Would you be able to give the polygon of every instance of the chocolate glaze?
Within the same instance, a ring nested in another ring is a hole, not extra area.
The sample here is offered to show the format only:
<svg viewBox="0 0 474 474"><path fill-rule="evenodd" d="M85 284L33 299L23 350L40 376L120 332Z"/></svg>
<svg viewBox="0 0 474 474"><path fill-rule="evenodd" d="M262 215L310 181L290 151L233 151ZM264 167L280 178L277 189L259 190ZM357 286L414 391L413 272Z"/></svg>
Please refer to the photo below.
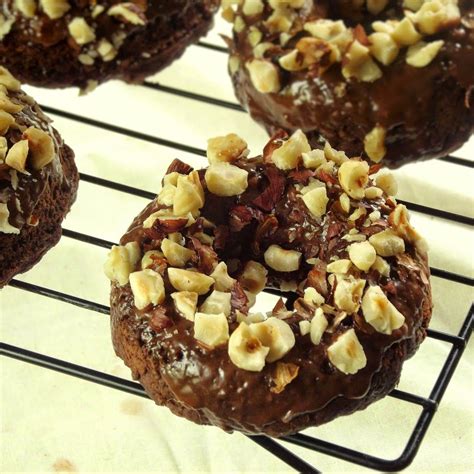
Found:
<svg viewBox="0 0 474 474"><path fill-rule="evenodd" d="M341 149L354 156L362 154L364 137L379 123L388 130L386 139L387 153L382 163L393 168L413 160L439 157L452 152L468 140L474 129L474 109L470 95L474 84L474 6L471 0L461 0L459 4L462 15L461 24L429 37L429 41L441 39L446 43L432 64L420 69L407 65L403 49L394 63L387 67L380 65L384 76L371 84L347 79L342 76L340 64L334 64L321 75L308 70L289 73L281 70L282 90L276 94L262 94L255 89L244 63L253 58L252 48L246 39L247 29L235 35L231 46L232 54L239 57L241 66L232 78L237 97L250 114L272 134L281 127L290 132L300 128L308 135L315 147L325 137L336 149ZM296 25L320 18L344 19L349 26L364 25L369 33L370 23L377 19L402 18L401 1L393 1L377 18L351 6L351 1L327 2L308 2L299 13ZM254 25L264 32L261 23L268 15L268 10L248 21L248 26ZM274 52L270 52L265 56L276 64L283 50L277 47ZM275 36L265 33L262 41L279 42ZM284 50L291 50L293 39ZM346 92L341 95L342 86Z"/></svg>
<svg viewBox="0 0 474 474"><path fill-rule="evenodd" d="M210 350L193 338L193 323L176 314L171 298L167 298L163 306L138 311L134 306L130 286L112 285L111 304L114 347L157 403L167 405L176 413L198 422L214 424L224 429L279 435L322 423L342 413L365 407L370 402L386 394L397 382L402 361L413 353L424 337L431 311L429 275L426 256L407 243L406 254L388 259L391 266L391 274L387 279L374 270L365 275L356 271L352 273L382 287L391 301L406 318L406 323L389 336L377 333L360 314L346 317L330 331L326 331L320 344L315 347L308 336L301 336L297 325L305 316L297 313L288 320L297 338L296 346L279 362L293 363L299 367L298 376L279 394L271 392L276 364L268 364L258 373L241 370L230 362L226 345ZM341 190L338 183L328 187L328 212L323 220L312 217L296 194L295 181L260 158L249 160L238 160L237 165L249 171L249 189L237 198L217 198L206 190L206 204L200 215L217 225L217 229L232 227L231 216L236 209L244 205L260 217L240 231L232 232L221 247L214 246L220 260L238 257L243 263L252 259L264 264L263 253L269 245L276 244L303 252L305 258L319 257L326 263L333 257L347 258L347 241L341 239L355 225L369 236L388 226L387 219L395 204L385 198L361 202L369 211L380 210L382 218L372 226L362 228L362 222L350 223L337 204ZM343 331L354 328L367 356L367 366L353 375L344 375L328 362L326 349ZM155 200L137 217L121 240L121 244L137 241L142 249L159 248L160 240L142 228L143 219L161 207ZM276 173L284 175L284 189L270 212L260 212L253 202L269 185L267 175ZM284 274L269 270L269 287L279 288L282 280L296 280L304 286L312 265L304 263L298 272ZM398 362L390 365L391 376L384 376L383 389L379 380L372 384L375 373L383 372L395 353ZM277 218L278 224L273 233L261 234L258 229L269 219ZM166 323L157 327L155 316L165 316ZM230 333L238 326L232 315L229 319ZM326 302L333 305L333 296L329 286L326 296ZM336 400L345 400L348 410L343 405L335 410ZM167 295L173 291L164 273ZM187 243L191 231L183 230ZM232 276L238 277L238 269Z"/></svg>
<svg viewBox="0 0 474 474"><path fill-rule="evenodd" d="M182 54L186 46L205 34L212 24L212 16L217 8L218 0L140 0L129 2L145 21L145 25L135 25L122 19L107 14L108 9L115 4L125 3L119 0L102 0L99 5L105 8L104 13L93 17L92 12L97 3L86 0L69 1L71 9L58 19L52 20L39 9L33 18L27 18L14 8L14 0L5 0L0 7L0 12L7 18L16 19L11 31L0 43L0 56L5 56L4 63L15 75L25 82L47 87L87 86L88 80L102 82L112 78L119 78L129 82L141 82L147 76L157 72ZM78 56L94 48L98 40L107 39L111 44L119 33L124 38L118 50L117 56L111 61L102 61L99 55L93 65L84 65L78 60ZM67 25L74 17L82 17L94 30L97 41L81 47L75 43L68 31Z"/></svg>

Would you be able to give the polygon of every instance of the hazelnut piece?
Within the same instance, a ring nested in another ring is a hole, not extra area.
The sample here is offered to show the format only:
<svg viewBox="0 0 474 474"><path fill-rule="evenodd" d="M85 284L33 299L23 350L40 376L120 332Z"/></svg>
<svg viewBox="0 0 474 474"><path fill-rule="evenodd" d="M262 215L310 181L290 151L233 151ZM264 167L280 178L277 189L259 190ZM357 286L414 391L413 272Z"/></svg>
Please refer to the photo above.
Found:
<svg viewBox="0 0 474 474"><path fill-rule="evenodd" d="M204 274L188 270L173 268L168 268L168 276L171 284L177 291L188 291L197 293L198 295L202 295L206 294L214 283L214 279Z"/></svg>
<svg viewBox="0 0 474 474"><path fill-rule="evenodd" d="M12 168L22 173L26 172L25 166L26 164L26 160L28 156L29 148L28 140L21 140L17 142L9 149L5 158L5 163Z"/></svg>
<svg viewBox="0 0 474 474"><path fill-rule="evenodd" d="M306 206L314 217L319 218L326 214L326 210L327 204L329 201L326 190L326 187L319 187L306 193L302 198Z"/></svg>
<svg viewBox="0 0 474 474"><path fill-rule="evenodd" d="M271 245L266 251L264 255L265 263L271 268L277 271L282 272L291 272L295 271L299 269L302 253L297 251L291 250L286 250L281 247L277 245Z"/></svg>
<svg viewBox="0 0 474 474"><path fill-rule="evenodd" d="M374 247L369 242L365 241L365 242L354 243L349 246L348 251L350 259L356 267L365 272L369 270L374 263L376 259L376 252Z"/></svg>
<svg viewBox="0 0 474 474"><path fill-rule="evenodd" d="M336 289L334 293L334 302L337 307L343 311L352 314L358 311L366 281L361 279L357 279L351 276L349 277L344 277L338 274L336 277L337 282Z"/></svg>
<svg viewBox="0 0 474 474"><path fill-rule="evenodd" d="M393 331L402 327L406 319L388 299L379 286L370 286L365 293L362 302L362 312L366 321L378 332L383 334L390 335Z"/></svg>
<svg viewBox="0 0 474 474"><path fill-rule="evenodd" d="M280 83L279 73L276 66L270 62L262 59L254 59L246 63L246 67L249 72L252 83L257 90L262 93L275 93L279 92L281 86Z"/></svg>
<svg viewBox="0 0 474 474"><path fill-rule="evenodd" d="M225 136L208 139L207 156L209 163L224 162L228 162L230 163L236 160L243 155L247 150L247 143L237 135L232 133Z"/></svg>
<svg viewBox="0 0 474 474"><path fill-rule="evenodd" d="M366 162L354 160L348 160L341 165L338 173L339 181L342 187L347 194L354 199L362 200L365 196L365 187L368 182L369 165Z"/></svg>
<svg viewBox="0 0 474 474"><path fill-rule="evenodd" d="M290 138L286 141L278 148L273 151L271 158L276 167L282 170L287 170L296 168L298 165L303 153L307 153L311 151L311 149L306 136L301 130L298 130L292 134Z"/></svg>
<svg viewBox="0 0 474 474"><path fill-rule="evenodd" d="M265 365L265 360L270 350L268 347L263 346L259 339L250 331L250 326L245 322L241 322L237 329L232 333L229 339L228 350L229 357L234 365L244 370L256 372L260 372Z"/></svg>
<svg viewBox="0 0 474 474"><path fill-rule="evenodd" d="M165 257L168 261L171 266L176 267L184 267L190 258L194 255L193 251L182 246L178 244L167 238L162 240L161 249Z"/></svg>
<svg viewBox="0 0 474 474"><path fill-rule="evenodd" d="M106 261L104 265L104 271L109 280L117 282L121 287L127 284L129 280L129 276L134 270L136 265L140 259L140 245L136 242L131 242L123 246L113 246L109 253Z"/></svg>
<svg viewBox="0 0 474 474"><path fill-rule="evenodd" d="M150 269L146 269L137 272L131 273L129 277L131 289L134 296L134 303L138 310L142 310L151 304L156 305L163 303L165 296L164 282L160 274Z"/></svg>
<svg viewBox="0 0 474 474"><path fill-rule="evenodd" d="M31 157L31 162L34 169L39 170L41 169L53 161L55 157L55 149L53 139L49 134L35 127L30 127L23 133L23 137L28 140Z"/></svg>
<svg viewBox="0 0 474 474"><path fill-rule="evenodd" d="M248 188L248 172L236 166L223 162L217 162L210 165L206 171L205 176L205 181L210 192L219 196L229 197L242 194Z"/></svg>
<svg viewBox="0 0 474 474"><path fill-rule="evenodd" d="M327 348L328 357L331 363L339 370L345 374L354 374L366 366L367 362L364 350L358 339L354 329L350 329L337 338L337 340Z"/></svg>
<svg viewBox="0 0 474 474"><path fill-rule="evenodd" d="M310 326L310 335L311 341L314 345L318 345L320 342L325 330L327 329L328 323L323 311L321 308L317 308L314 316L311 321Z"/></svg>
<svg viewBox="0 0 474 474"><path fill-rule="evenodd" d="M236 282L236 280L230 277L228 273L227 266L225 262L220 262L214 269L214 270L210 276L215 281L214 288L219 291L230 291Z"/></svg>
<svg viewBox="0 0 474 474"><path fill-rule="evenodd" d="M214 290L207 298L200 307L200 311L209 314L218 314L222 313L226 316L229 316L231 313L231 293L222 292L220 291Z"/></svg>
<svg viewBox="0 0 474 474"><path fill-rule="evenodd" d="M177 312L186 319L190 321L194 321L198 300L198 294L194 292L184 291L179 292L175 292L170 295L174 302L174 305Z"/></svg>
<svg viewBox="0 0 474 474"><path fill-rule="evenodd" d="M254 294L258 294L265 288L267 280L267 276L268 272L266 268L258 262L252 261L248 261L245 266L244 270L240 276L239 281L244 289Z"/></svg>
<svg viewBox="0 0 474 474"><path fill-rule="evenodd" d="M195 339L212 348L225 343L229 340L229 328L227 319L224 314L208 314L199 312L195 314L194 323L194 335Z"/></svg>
<svg viewBox="0 0 474 474"><path fill-rule="evenodd" d="M403 239L398 236L392 229L387 229L383 231L373 235L369 239L369 241L375 249L378 255L384 257L388 257L397 255L405 252L405 245Z"/></svg>

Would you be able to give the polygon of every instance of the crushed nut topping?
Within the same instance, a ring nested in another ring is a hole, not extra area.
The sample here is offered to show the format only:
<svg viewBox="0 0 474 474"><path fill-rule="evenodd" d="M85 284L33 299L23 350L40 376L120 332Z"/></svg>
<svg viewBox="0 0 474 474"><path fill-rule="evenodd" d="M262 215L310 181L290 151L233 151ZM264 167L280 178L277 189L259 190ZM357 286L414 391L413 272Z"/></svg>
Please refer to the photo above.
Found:
<svg viewBox="0 0 474 474"><path fill-rule="evenodd" d="M393 331L402 327L406 319L388 299L379 286L370 286L365 293L362 302L362 310L365 320L380 333L390 335Z"/></svg>
<svg viewBox="0 0 474 474"><path fill-rule="evenodd" d="M329 359L336 368L345 374L354 374L365 367L367 363L367 359L363 348L358 339L354 329L350 329L340 336L337 339L327 350Z"/></svg>
<svg viewBox="0 0 474 474"><path fill-rule="evenodd" d="M225 343L229 340L229 328L227 319L224 314L208 314L199 312L195 314L194 323L194 337L199 341L211 348L212 348Z"/></svg>
<svg viewBox="0 0 474 474"><path fill-rule="evenodd" d="M273 377L274 386L269 390L273 393L277 394L282 393L289 384L298 376L299 368L296 364L291 363L287 363L277 362L274 376Z"/></svg>

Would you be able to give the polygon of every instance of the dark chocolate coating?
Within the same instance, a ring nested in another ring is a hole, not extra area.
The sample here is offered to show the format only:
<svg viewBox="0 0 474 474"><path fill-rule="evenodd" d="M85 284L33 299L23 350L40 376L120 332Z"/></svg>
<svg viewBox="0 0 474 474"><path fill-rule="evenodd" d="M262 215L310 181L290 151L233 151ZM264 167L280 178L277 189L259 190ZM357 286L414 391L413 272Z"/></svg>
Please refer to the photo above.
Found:
<svg viewBox="0 0 474 474"><path fill-rule="evenodd" d="M427 41L444 40L446 44L430 65L416 69L405 62L406 48L402 50L395 62L388 66L379 65L384 76L372 83L347 80L342 76L340 64L334 64L323 74L312 71L287 72L281 69L282 90L278 93L262 94L253 85L244 63L253 57L252 49L246 38L248 29L234 36L231 46L232 54L240 58L240 66L232 79L237 98L255 120L265 127L270 134L281 128L289 132L302 129L315 147L326 139L334 147L354 156L364 155L364 137L377 125L382 125L387 131L386 145L387 153L381 163L394 168L411 161L445 156L463 145L474 131L474 108L471 95L474 81L474 6L471 0L459 0L462 20L458 26L428 37ZM373 20L402 19L401 1L391 0L389 7L376 18L360 8L351 7L351 0L337 2L319 1L299 12L301 23L320 18L343 19L348 26L363 25L367 33L371 32L370 25ZM261 23L263 17L257 16L248 20L248 25L255 25L265 33L262 42L269 41L279 45L278 35L267 34ZM270 52L264 56L276 64L283 53L279 46L274 53ZM341 84L345 84L345 92L341 95Z"/></svg>
<svg viewBox="0 0 474 474"><path fill-rule="evenodd" d="M353 274L381 287L395 306L405 317L406 323L390 335L379 334L365 322L361 312L347 317L324 335L320 345L313 345L308 336L301 336L297 325L304 317L297 313L287 320L296 335L296 345L280 361L299 366L298 376L279 394L271 392L276 364L267 364L261 372L251 372L237 368L228 357L227 344L212 349L206 348L193 337L193 323L185 319L175 311L171 298L167 297L163 305L137 311L129 283L122 287L113 282L111 294L111 322L113 343L116 352L132 370L133 377L139 381L156 404L167 406L176 414L198 423L216 425L227 431L236 430L252 434L263 433L278 437L327 422L338 416L354 412L385 396L398 382L403 362L414 353L424 338L431 314L431 294L426 256L408 242L405 254L388 258L391 268L388 279L374 270L365 275L357 270ZM347 258L347 242L341 238L353 225L337 204L342 189L336 183L328 187L328 210L325 220L313 218L295 192L295 183L308 180L308 169L305 177L281 171L257 158L250 160L241 159L236 164L249 171L249 187L242 195L234 198L218 198L205 189L206 203L200 214L217 225L214 248L220 260L239 259L243 264L250 259L264 264L264 249L273 244L303 252L303 263L299 271L284 274L269 269L268 287L279 288L282 280L305 281L313 267L304 260L316 257L327 263L332 257ZM341 333L354 328L367 356L367 366L353 375L345 375L330 364L326 352L327 348ZM133 222L120 243L139 242L142 251L160 247L160 236L142 228L144 219L161 207L155 200ZM388 227L387 218L394 205L386 196L373 201L362 201L369 211L380 210L382 217L373 225L363 228L361 222L356 223L368 236ZM284 187L266 212L262 209L262 202L257 200L277 175L284 177ZM236 230L232 218L243 206L257 217L241 230ZM238 326L233 312L229 319L230 333ZM167 295L173 290L163 272ZM325 300L332 305L333 295L329 288ZM192 234L192 227L181 231L187 238ZM238 270L231 276L238 277Z"/></svg>
<svg viewBox="0 0 474 474"><path fill-rule="evenodd" d="M10 215L9 223L20 230L20 234L8 234L0 231L0 288L6 284L17 274L27 271L40 260L45 253L58 242L61 236L61 223L76 198L79 176L74 161L74 153L62 140L58 132L51 126L51 122L32 98L21 92L9 92L10 99L25 106L21 112L13 114L17 125L27 128L33 126L46 132L53 138L56 154L54 160L39 171L27 167L28 174L17 173L19 186L13 186L9 167L5 164L0 164L0 202L7 204ZM21 139L22 132L18 128L12 126L5 136L9 147ZM39 222L32 226L30 222Z"/></svg>
<svg viewBox="0 0 474 474"><path fill-rule="evenodd" d="M99 2L105 9L103 13L93 18L92 13L95 2L81 0L69 1L71 8L62 18L52 20L39 9L33 19L26 18L20 13L12 8L13 0L6 0L0 8L6 18L13 16L16 20L10 33L6 35L0 43L0 55L5 66L22 81L36 86L56 88L74 86L86 88L91 80L101 83L110 79L119 79L133 83L140 83L147 77L159 71L181 56L188 45L195 42L210 29L219 0L144 0L130 2L145 20L145 25L134 25L116 16L108 16L107 9L116 4L125 3L115 0L106 0ZM115 58L109 61L103 61L99 54L92 65L85 65L78 60L78 56L90 49L94 50L102 38L117 46L114 39L118 33L125 35ZM68 31L67 25L74 17L81 17L94 29L96 40L81 47L72 38Z"/></svg>

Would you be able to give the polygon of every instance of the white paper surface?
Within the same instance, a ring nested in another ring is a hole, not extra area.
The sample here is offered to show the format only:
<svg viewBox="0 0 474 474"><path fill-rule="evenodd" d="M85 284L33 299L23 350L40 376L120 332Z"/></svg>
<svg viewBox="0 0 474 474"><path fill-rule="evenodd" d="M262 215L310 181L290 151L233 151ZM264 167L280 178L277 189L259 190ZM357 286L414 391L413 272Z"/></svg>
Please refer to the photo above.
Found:
<svg viewBox="0 0 474 474"><path fill-rule="evenodd" d="M1 364L2 472L293 472L288 466L239 433L228 435L213 427L201 427L171 415L167 409L154 406L153 402L4 357ZM40 103L119 126L205 149L207 137L234 132L246 138L254 155L259 153L268 137L246 114L135 86L113 82L80 99L75 90L53 91L26 88ZM1 337L4 342L129 379L129 372L114 354L110 341L108 317L7 286L0 294ZM206 164L202 158L53 116L65 140L75 150L79 171L157 193L163 173L175 156L199 167ZM468 472L473 470L473 344L469 344L417 456L407 472ZM422 409L389 397L363 411L316 429L307 430L307 434L387 459L399 457ZM107 305L109 285L101 270L107 250L65 238L32 270L18 279ZM399 198L465 215L474 216L473 170L436 160L407 166L395 173L399 182ZM134 217L148 201L82 181L77 201L63 227L116 242ZM190 47L183 58L153 79L163 84L235 102L226 70L226 55L195 46ZM412 212L412 220L431 245L431 266L472 277L474 257L470 227ZM399 389L428 397L451 345L430 339L424 343L415 358L406 363ZM469 309L473 295L470 288L433 277L434 304L433 328L456 334ZM360 472L366 469L288 444L284 445L324 472ZM455 155L473 160L474 142ZM208 41L217 41L216 31L223 28L220 22ZM263 308L270 305L263 299L259 301Z"/></svg>

